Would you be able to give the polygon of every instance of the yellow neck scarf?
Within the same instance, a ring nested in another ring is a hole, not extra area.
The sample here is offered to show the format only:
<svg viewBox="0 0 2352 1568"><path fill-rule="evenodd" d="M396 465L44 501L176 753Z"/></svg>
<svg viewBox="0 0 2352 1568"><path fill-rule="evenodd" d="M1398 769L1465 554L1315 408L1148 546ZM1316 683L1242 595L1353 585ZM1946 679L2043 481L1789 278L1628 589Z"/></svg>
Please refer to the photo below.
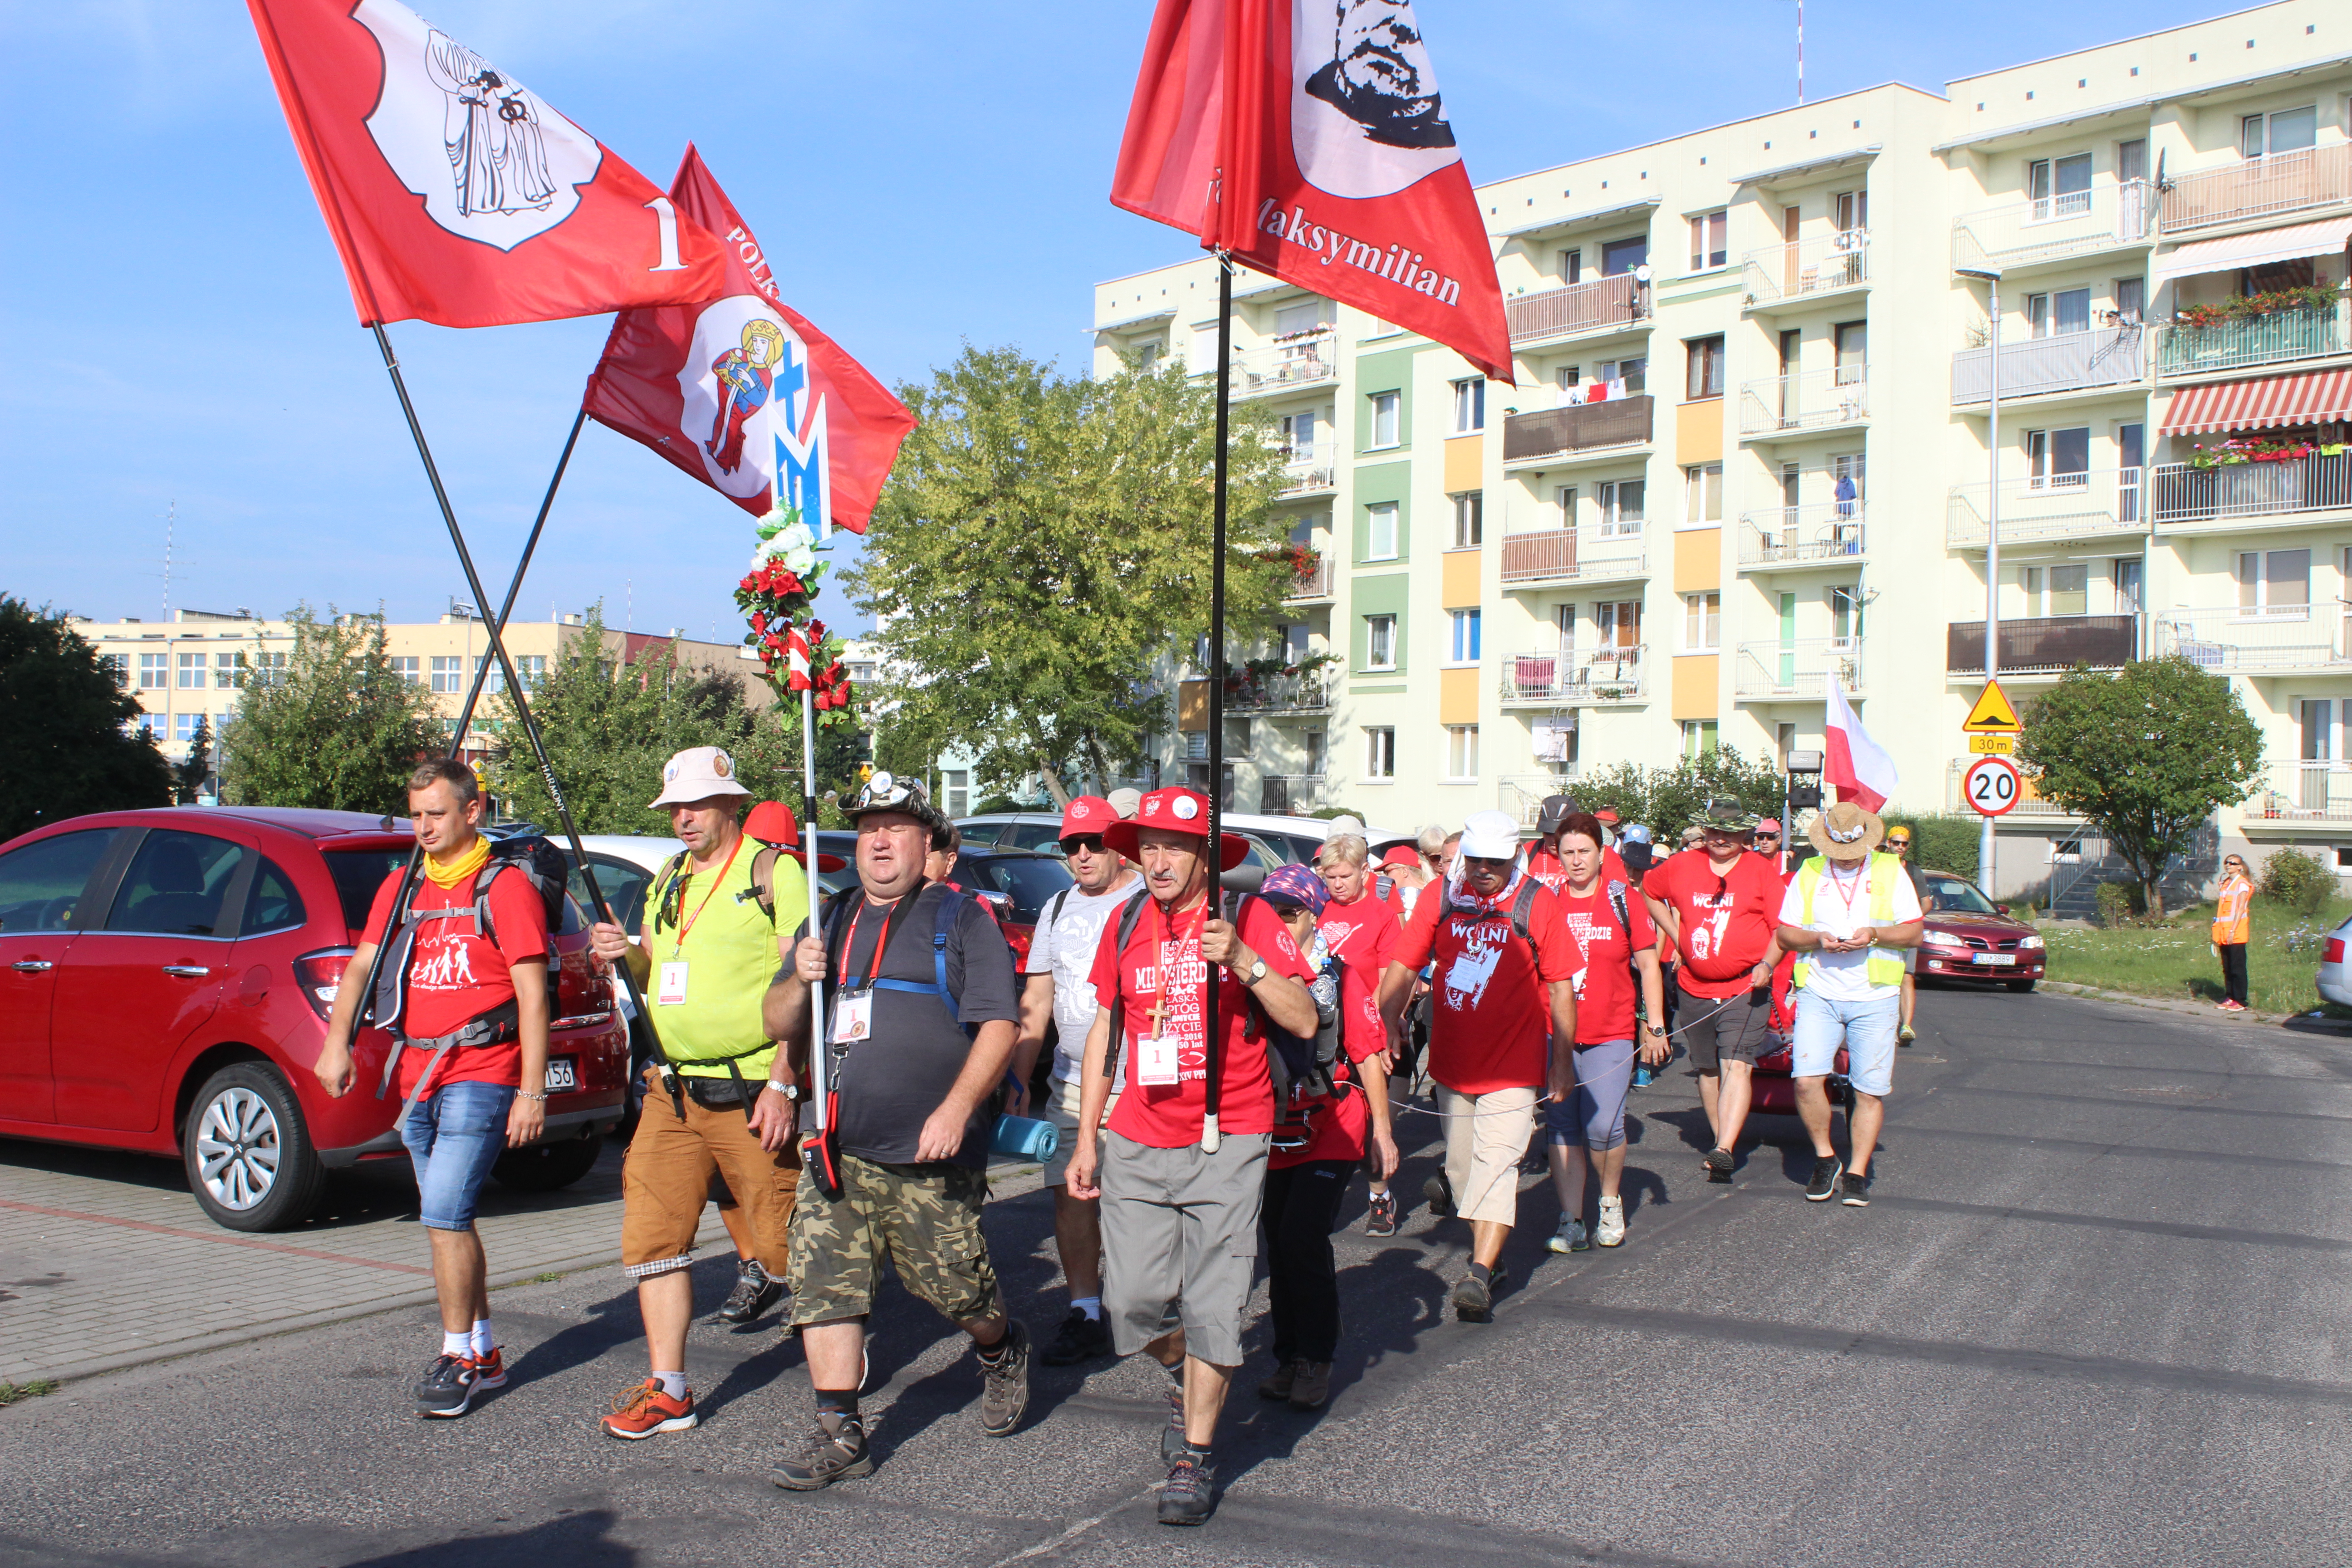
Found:
<svg viewBox="0 0 2352 1568"><path fill-rule="evenodd" d="M429 852L425 857L423 867L425 875L437 887L447 889L470 879L488 861L489 850L488 840L476 834L469 848L454 860L446 863Z"/></svg>

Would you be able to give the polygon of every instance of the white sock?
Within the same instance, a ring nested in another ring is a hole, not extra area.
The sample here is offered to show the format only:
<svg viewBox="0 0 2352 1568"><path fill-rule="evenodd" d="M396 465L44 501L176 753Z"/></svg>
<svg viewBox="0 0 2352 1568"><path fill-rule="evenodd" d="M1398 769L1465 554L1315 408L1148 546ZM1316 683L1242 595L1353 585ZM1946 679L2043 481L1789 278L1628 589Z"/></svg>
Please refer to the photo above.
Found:
<svg viewBox="0 0 2352 1568"><path fill-rule="evenodd" d="M688 1384L683 1372L657 1372L650 1373L662 1384L665 1392L670 1398L682 1400L688 1393Z"/></svg>
<svg viewBox="0 0 2352 1568"><path fill-rule="evenodd" d="M1099 1322L1102 1319L1101 1299L1098 1295L1072 1299L1072 1308L1083 1312L1090 1321Z"/></svg>
<svg viewBox="0 0 2352 1568"><path fill-rule="evenodd" d="M467 1331L461 1330L454 1331L445 1331L443 1337L443 1355L466 1356L471 1354L471 1336Z"/></svg>
<svg viewBox="0 0 2352 1568"><path fill-rule="evenodd" d="M471 1353L477 1357L485 1357L496 1347L490 1321L487 1317L474 1320L470 1334Z"/></svg>

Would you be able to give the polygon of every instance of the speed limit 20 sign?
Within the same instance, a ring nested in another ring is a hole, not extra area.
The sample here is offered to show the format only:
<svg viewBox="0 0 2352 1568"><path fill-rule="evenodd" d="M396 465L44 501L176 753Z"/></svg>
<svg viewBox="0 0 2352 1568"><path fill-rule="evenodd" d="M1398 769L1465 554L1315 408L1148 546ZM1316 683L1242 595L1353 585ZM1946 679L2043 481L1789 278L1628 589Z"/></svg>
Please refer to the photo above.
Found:
<svg viewBox="0 0 2352 1568"><path fill-rule="evenodd" d="M2014 808L2023 794L2021 775L2011 762L2000 755L1985 755L1974 762L1964 773L1963 789L1967 802L1978 814L1988 816L2002 816Z"/></svg>

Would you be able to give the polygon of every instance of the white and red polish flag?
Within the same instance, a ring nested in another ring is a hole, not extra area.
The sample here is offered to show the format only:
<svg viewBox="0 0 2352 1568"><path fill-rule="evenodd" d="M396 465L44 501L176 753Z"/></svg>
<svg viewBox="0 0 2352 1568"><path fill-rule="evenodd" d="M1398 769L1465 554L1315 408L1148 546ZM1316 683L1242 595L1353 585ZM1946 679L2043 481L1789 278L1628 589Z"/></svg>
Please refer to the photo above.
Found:
<svg viewBox="0 0 2352 1568"><path fill-rule="evenodd" d="M1837 789L1839 801L1854 803L1874 813L1883 808L1897 785L1898 776L1892 758L1868 734L1848 701L1835 672L1827 677L1824 780Z"/></svg>
<svg viewBox="0 0 2352 1568"><path fill-rule="evenodd" d="M1205 248L1224 248L1251 267L1451 346L1493 379L1513 382L1508 333L1490 242L1439 94L1410 0L1159 0L1130 110L1110 198L1114 205L1200 236Z"/></svg>
<svg viewBox="0 0 2352 1568"><path fill-rule="evenodd" d="M679 216L657 187L512 78L394 0L247 0L300 159L340 254L363 325L415 319L459 329L565 318L711 297L720 281L720 247L714 237Z"/></svg>
<svg viewBox="0 0 2352 1568"><path fill-rule="evenodd" d="M767 512L773 494L800 508L813 528L825 517L835 526L862 533L903 439L918 422L909 410L856 360L782 301L762 248L690 145L669 192L680 216L721 237L724 279L700 304L628 310L618 316L584 395L583 408L599 422L641 443L756 515Z"/></svg>

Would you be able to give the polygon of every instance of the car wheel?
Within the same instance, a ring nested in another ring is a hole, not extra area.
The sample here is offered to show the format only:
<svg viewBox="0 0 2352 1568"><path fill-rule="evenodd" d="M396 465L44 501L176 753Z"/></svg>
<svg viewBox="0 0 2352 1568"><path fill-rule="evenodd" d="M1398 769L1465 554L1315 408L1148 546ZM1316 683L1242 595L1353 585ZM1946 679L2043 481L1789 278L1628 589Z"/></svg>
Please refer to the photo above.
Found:
<svg viewBox="0 0 2352 1568"><path fill-rule="evenodd" d="M2004 983L2010 992L2019 994L2032 993L2036 987L2037 981L2031 978L2011 980Z"/></svg>
<svg viewBox="0 0 2352 1568"><path fill-rule="evenodd" d="M602 1153L603 1138L593 1135L511 1150L499 1156L490 1173L505 1186L530 1192L551 1192L571 1185L587 1174Z"/></svg>
<svg viewBox="0 0 2352 1568"><path fill-rule="evenodd" d="M214 1073L193 1100L182 1134L184 1163L192 1192L209 1217L226 1229L253 1232L287 1229L309 1216L319 1198L326 1178L293 1091L276 1068L265 1062L242 1060Z"/></svg>

